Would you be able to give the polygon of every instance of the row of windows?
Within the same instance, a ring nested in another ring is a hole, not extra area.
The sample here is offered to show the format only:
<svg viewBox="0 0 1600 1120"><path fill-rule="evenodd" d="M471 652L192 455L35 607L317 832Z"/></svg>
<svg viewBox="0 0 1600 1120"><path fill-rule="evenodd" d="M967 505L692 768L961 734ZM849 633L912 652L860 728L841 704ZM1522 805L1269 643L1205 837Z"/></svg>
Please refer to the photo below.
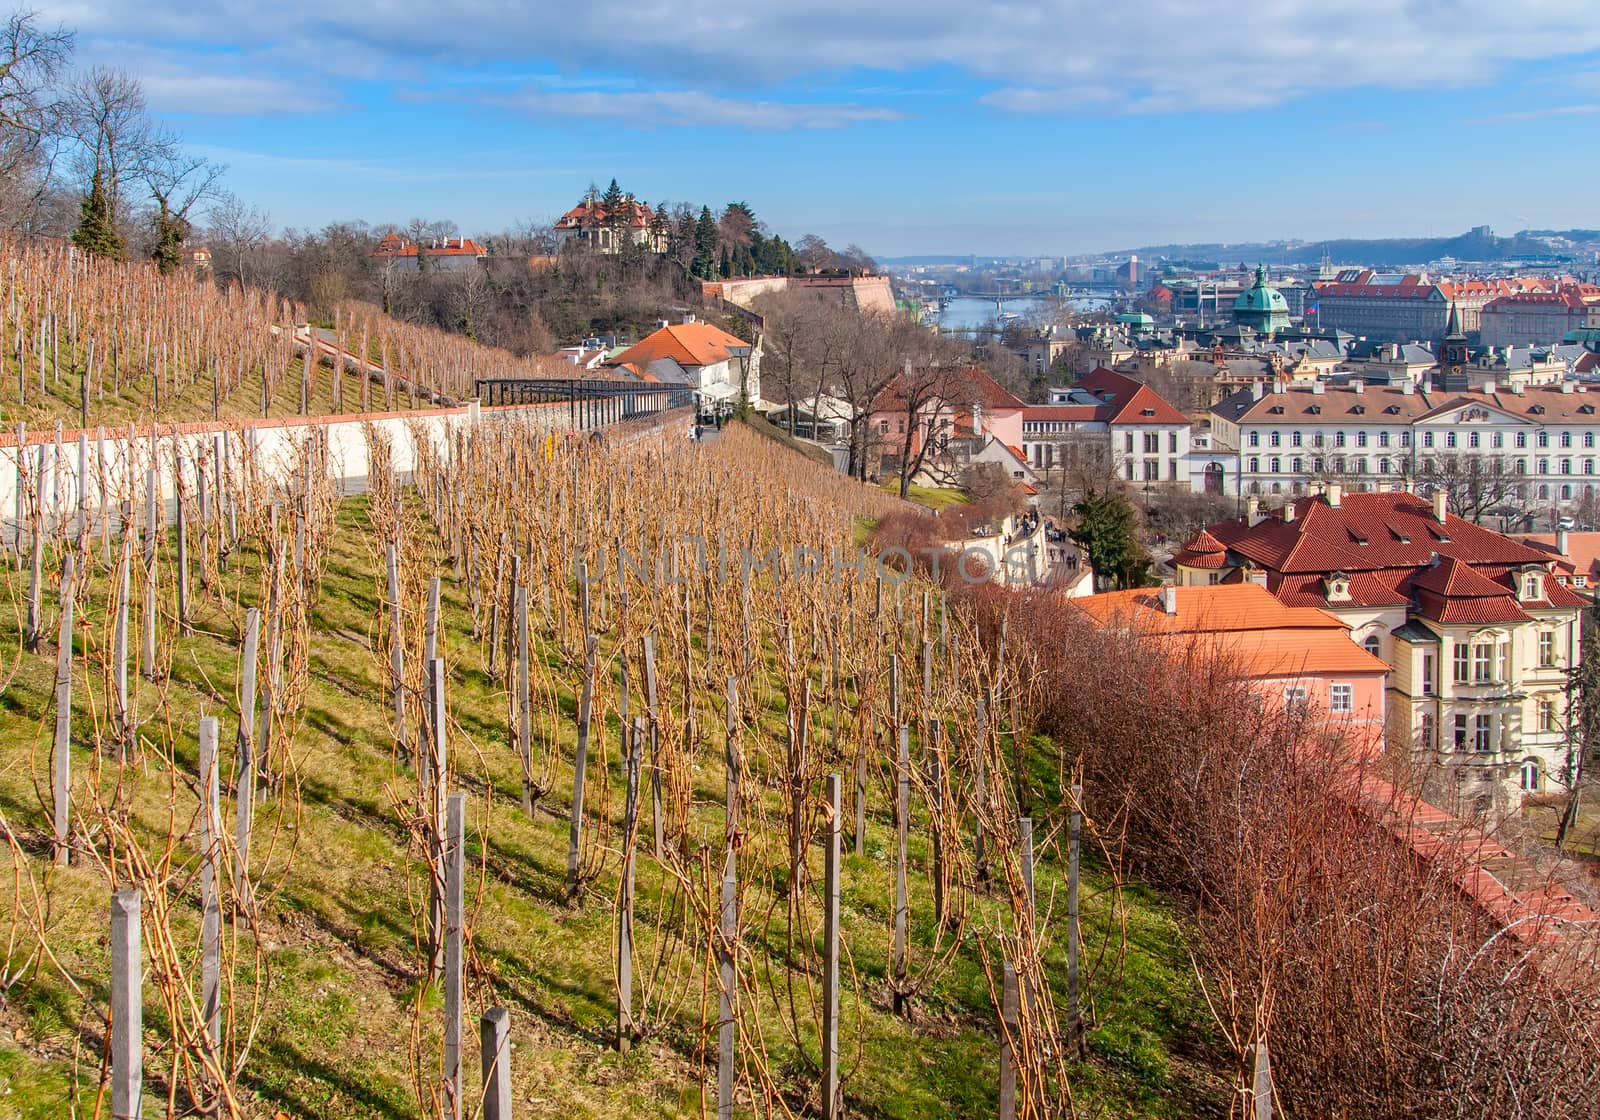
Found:
<svg viewBox="0 0 1600 1120"><path fill-rule="evenodd" d="M1558 487L1542 483L1534 487L1524 484L1514 485L1510 495L1519 501L1527 501L1532 494L1540 501L1550 501L1557 492L1561 501L1568 502L1574 499L1578 488L1572 484L1562 484ZM1283 481L1252 479L1245 484L1245 492L1252 495L1289 493L1302 494L1306 492L1306 481L1299 479L1292 479L1286 487ZM1596 484L1583 484L1582 491L1584 498L1594 498L1597 494ZM1371 490L1372 483L1351 483L1357 491Z"/></svg>
<svg viewBox="0 0 1600 1120"><path fill-rule="evenodd" d="M1160 451L1160 432L1143 432L1143 451L1147 454L1154 454ZM1169 431L1168 436L1168 452L1172 454L1179 453L1179 440L1177 431ZM1135 452L1135 433L1126 431L1124 451L1131 454Z"/></svg>
<svg viewBox="0 0 1600 1120"><path fill-rule="evenodd" d="M1312 473L1322 473L1326 467L1336 473L1366 474L1368 460L1361 456L1350 458L1336 455L1325 459L1320 456L1307 458L1297 456L1288 458L1290 474L1304 473L1309 462ZM1575 460L1564 457L1556 461L1557 473L1564 475L1580 474L1597 475L1597 461L1594 457ZM1527 475L1529 462L1525 457L1512 460L1497 460L1487 465L1486 473L1495 474ZM1402 470L1404 459L1376 458L1376 474L1389 475L1392 467L1396 474ZM1283 474L1284 457L1272 456L1266 459L1268 474ZM1536 476L1552 474L1550 458L1540 457L1534 462ZM1262 456L1248 456L1246 473L1261 473ZM1424 458L1423 465L1432 470L1437 464L1430 458Z"/></svg>
<svg viewBox="0 0 1600 1120"><path fill-rule="evenodd" d="M1331 682L1328 686L1328 712L1346 714L1353 712L1354 708L1353 702L1354 690L1352 682ZM1308 701L1307 687L1300 685L1285 687L1284 696L1286 709L1292 712L1304 711Z"/></svg>
<svg viewBox="0 0 1600 1120"><path fill-rule="evenodd" d="M1425 448L1434 448L1436 443L1452 450L1462 446L1473 449L1484 447L1500 449L1507 445L1506 433L1502 431L1461 433L1451 430L1440 433L1425 431L1421 433L1420 444ZM1595 431L1583 431L1575 441L1573 431L1560 431L1556 442L1560 448L1570 448L1579 443L1585 448L1596 448L1597 438ZM1350 440L1358 447L1369 446L1369 432L1357 431L1349 435L1343 430L1331 432L1331 444L1336 447L1345 447ZM1265 445L1272 448L1283 446L1284 434L1276 429L1265 433ZM1262 446L1263 432L1251 429L1246 436L1247 447L1254 448ZM1524 431L1512 433L1511 447L1522 448L1528 447L1528 433ZM1301 431L1293 430L1287 433L1289 447L1301 447L1306 442ZM1550 432L1541 430L1535 434L1535 445L1541 448L1550 447ZM1391 447L1391 432L1382 430L1376 433L1376 446ZM1309 445L1323 446L1327 437L1322 431L1310 432ZM1395 445L1406 447L1411 446L1410 431L1399 431Z"/></svg>

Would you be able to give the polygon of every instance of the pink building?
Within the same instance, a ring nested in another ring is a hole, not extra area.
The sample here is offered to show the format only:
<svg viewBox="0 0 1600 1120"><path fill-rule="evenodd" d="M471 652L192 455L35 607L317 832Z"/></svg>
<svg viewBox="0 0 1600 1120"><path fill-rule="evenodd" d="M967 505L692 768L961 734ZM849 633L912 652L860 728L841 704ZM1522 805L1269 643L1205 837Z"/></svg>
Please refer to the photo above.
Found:
<svg viewBox="0 0 1600 1120"><path fill-rule="evenodd" d="M956 451L961 443L969 441L974 450L982 448L993 437L1022 455L1024 403L998 384L989 374L974 365L946 370L911 371L893 378L871 405L870 429L881 450L897 456L905 445L908 426L911 430L910 455L917 455L928 438L935 440L934 456Z"/></svg>
<svg viewBox="0 0 1600 1120"><path fill-rule="evenodd" d="M1386 714L1385 679L1390 666L1352 640L1345 622L1321 608L1287 606L1263 586L1247 583L1140 589L1094 595L1073 601L1100 625L1197 645L1235 665L1267 703L1301 711L1319 726L1336 733L1359 755L1382 752Z"/></svg>

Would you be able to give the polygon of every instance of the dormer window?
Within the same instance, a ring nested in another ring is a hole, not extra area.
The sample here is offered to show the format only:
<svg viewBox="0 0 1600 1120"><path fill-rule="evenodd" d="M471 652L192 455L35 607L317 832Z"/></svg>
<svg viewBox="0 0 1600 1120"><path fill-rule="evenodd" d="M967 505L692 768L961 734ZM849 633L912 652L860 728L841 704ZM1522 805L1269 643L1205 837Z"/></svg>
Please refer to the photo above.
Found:
<svg viewBox="0 0 1600 1120"><path fill-rule="evenodd" d="M1320 415L1321 411L1320 405L1312 404L1305 409L1306 413L1312 415Z"/></svg>
<svg viewBox="0 0 1600 1120"><path fill-rule="evenodd" d="M1543 583L1543 571L1527 571L1521 575L1521 600L1525 602L1544 600Z"/></svg>
<svg viewBox="0 0 1600 1120"><path fill-rule="evenodd" d="M1349 602L1351 598L1350 593L1350 577L1342 572L1336 572L1324 578L1325 599L1330 603Z"/></svg>

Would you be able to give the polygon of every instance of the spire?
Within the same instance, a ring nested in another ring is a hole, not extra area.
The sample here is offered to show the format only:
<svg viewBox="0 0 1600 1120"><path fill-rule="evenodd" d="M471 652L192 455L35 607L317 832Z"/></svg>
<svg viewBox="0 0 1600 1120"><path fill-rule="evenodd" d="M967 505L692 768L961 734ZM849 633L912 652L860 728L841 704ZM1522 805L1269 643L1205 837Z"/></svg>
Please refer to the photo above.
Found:
<svg viewBox="0 0 1600 1120"><path fill-rule="evenodd" d="M1445 338L1465 338L1461 331L1457 305L1453 299L1450 304L1449 314L1446 326Z"/></svg>

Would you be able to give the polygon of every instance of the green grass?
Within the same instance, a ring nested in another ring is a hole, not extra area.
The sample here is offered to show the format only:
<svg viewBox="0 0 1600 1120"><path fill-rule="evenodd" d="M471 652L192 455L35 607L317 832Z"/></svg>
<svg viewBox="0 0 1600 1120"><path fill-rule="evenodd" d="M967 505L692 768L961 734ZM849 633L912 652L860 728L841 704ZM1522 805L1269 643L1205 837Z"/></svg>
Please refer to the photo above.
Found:
<svg viewBox="0 0 1600 1120"><path fill-rule="evenodd" d="M301 797L263 804L256 835L278 837L270 855L261 939L261 1028L239 1084L247 1116L390 1118L416 1116L408 1052L416 1006L424 1054L437 1053L439 991L419 981L414 939L423 876L398 816L416 778L394 762L379 660L381 566L363 498L344 502L316 605L306 701L294 747ZM551 641L541 648L562 720L539 746L555 752L554 784L531 821L518 810L519 771L507 748L505 693L488 678L482 647L472 641L466 592L445 575L443 650L452 670L449 692L461 786L468 791L474 927L471 1015L495 1002L511 1009L519 1117L701 1116L700 962L695 949L675 956L649 988L656 1031L626 1057L606 1046L615 1013L612 982L614 858L577 909L562 903L577 675ZM27 872L49 898L47 942L90 998L82 1000L45 964L15 983L0 1011L0 1117L59 1117L75 1084L80 1114L92 1113L107 977L104 879L91 867L45 868L52 655L20 652L13 622L0 625L0 809L20 838ZM865 856L848 858L842 897L849 954L843 1022L847 1104L853 1116L884 1118L993 1116L997 1073L994 1013L975 939L1002 919L1001 899L985 895L974 902L972 939L906 1022L888 1013L884 991L892 832L885 805L873 803ZM1091 958L1105 952L1086 985L1094 1026L1072 1084L1079 1104L1125 1118L1224 1115L1227 1103L1210 1027L1187 960L1185 922L1160 895L1133 887L1117 902L1104 869L1089 863L1084 876L1084 931ZM193 636L177 640L169 685L135 687L147 736L173 739L177 766L193 769L195 720L202 711L221 715L225 774L231 757L239 623L259 584L256 558L246 553L225 582L229 601L203 597ZM788 1032L783 922L749 930L745 972L774 1071L795 1099L815 1083ZM148 832L161 833L173 795L181 830L193 815L193 794L157 763L125 772L130 810ZM674 934L670 883L647 857L639 867L640 960ZM601 711L589 807L620 816L614 713ZM1058 1002L1064 995L1063 871L1048 851L1038 873L1039 898L1058 916L1046 956ZM696 767L696 836L720 837L720 742L709 741ZM164 1115L164 1012L146 986L147 1116ZM925 830L913 831L912 943L926 946L934 937ZM91 737L102 697L81 678L74 692L79 782L96 766ZM33 944L8 882L0 883L0 933L16 932L7 979L27 962ZM765 912L773 897L755 881L777 863L758 836L749 852L748 916ZM184 876L176 926L191 959L198 923L192 883ZM771 829L781 833L781 808L771 790L756 800ZM98 622L106 577L99 572L83 614ZM775 738L783 716L777 698L758 721ZM0 582L15 602L22 578L7 564ZM815 1027L802 1009L801 1036L813 1051ZM1051 794L1049 767L1036 768L1041 797ZM466 1082L477 1078L476 1050L468 1046ZM810 876L821 882L820 853L813 849ZM240 966L241 992L255 970ZM108 781L118 767L100 757Z"/></svg>
<svg viewBox="0 0 1600 1120"><path fill-rule="evenodd" d="M909 500L936 510L959 504L966 504L969 498L958 488L944 488L913 484L908 487L907 497ZM899 497L899 479L891 479L882 484L884 490Z"/></svg>

